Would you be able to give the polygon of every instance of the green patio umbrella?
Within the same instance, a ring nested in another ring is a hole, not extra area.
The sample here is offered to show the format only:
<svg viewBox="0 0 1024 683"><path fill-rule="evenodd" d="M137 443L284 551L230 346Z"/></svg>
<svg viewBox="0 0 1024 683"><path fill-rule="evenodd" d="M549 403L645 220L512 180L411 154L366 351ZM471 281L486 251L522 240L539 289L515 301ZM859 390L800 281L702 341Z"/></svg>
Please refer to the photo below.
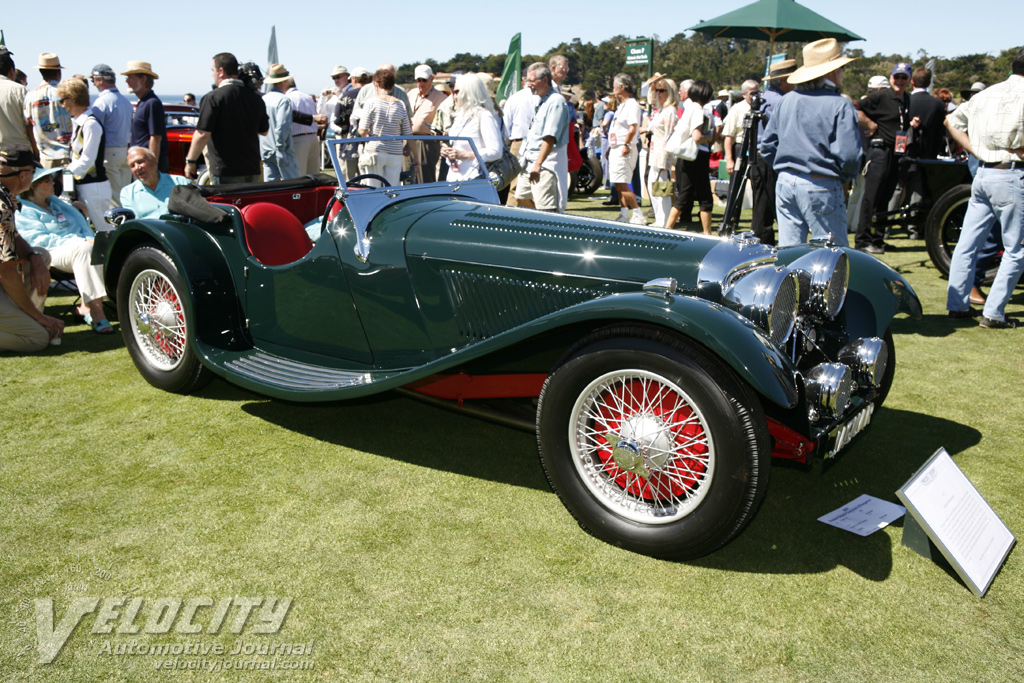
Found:
<svg viewBox="0 0 1024 683"><path fill-rule="evenodd" d="M756 2L687 29L704 33L714 37L728 37L767 40L771 42L769 54L774 54L774 45L777 39L798 42L807 42L824 38L834 38L842 42L865 39L792 0L759 0Z"/></svg>

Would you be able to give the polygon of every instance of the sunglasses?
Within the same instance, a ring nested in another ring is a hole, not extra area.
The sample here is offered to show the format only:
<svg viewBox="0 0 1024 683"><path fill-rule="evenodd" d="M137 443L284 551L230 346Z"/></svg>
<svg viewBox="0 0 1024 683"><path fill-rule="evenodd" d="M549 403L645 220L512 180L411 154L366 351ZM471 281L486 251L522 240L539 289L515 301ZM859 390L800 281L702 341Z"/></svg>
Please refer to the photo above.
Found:
<svg viewBox="0 0 1024 683"><path fill-rule="evenodd" d="M425 78L416 78L415 81L418 82L426 82L429 80Z"/></svg>
<svg viewBox="0 0 1024 683"><path fill-rule="evenodd" d="M658 93L666 93L669 91L666 89L655 89L655 92Z"/></svg>
<svg viewBox="0 0 1024 683"><path fill-rule="evenodd" d="M18 176L24 173L34 173L34 168L30 167L28 168L23 168L19 170L10 172L8 173L0 174L0 178L2 178Z"/></svg>
<svg viewBox="0 0 1024 683"><path fill-rule="evenodd" d="M896 80L906 80L910 77L904 74L900 73L899 74L895 74L891 77Z"/></svg>

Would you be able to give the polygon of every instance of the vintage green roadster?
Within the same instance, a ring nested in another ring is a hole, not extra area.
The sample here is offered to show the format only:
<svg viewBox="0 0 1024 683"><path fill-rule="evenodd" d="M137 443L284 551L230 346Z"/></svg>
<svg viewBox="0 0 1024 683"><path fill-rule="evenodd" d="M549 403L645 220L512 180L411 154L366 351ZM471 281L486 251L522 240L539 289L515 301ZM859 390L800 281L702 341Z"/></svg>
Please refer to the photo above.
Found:
<svg viewBox="0 0 1024 683"><path fill-rule="evenodd" d="M542 466L557 495L584 529L609 543L651 556L684 560L714 551L733 539L748 523L765 495L772 456L806 463L810 457L832 458L868 425L894 382L895 358L890 322L900 312L920 317L920 303L904 277L871 256L821 243L776 250L746 235L721 238L501 206L490 179L390 187L371 174L344 180L340 172L312 241L289 203L270 199L271 188L289 201L326 188L308 178L259 187L203 189L221 193L222 204L174 200L162 220L127 220L112 234L106 254L106 280L115 298L128 351L146 381L170 392L193 392L216 376L261 394L290 401L332 401L399 389L431 401L536 431ZM330 147L336 169L338 149L347 139Z"/></svg>

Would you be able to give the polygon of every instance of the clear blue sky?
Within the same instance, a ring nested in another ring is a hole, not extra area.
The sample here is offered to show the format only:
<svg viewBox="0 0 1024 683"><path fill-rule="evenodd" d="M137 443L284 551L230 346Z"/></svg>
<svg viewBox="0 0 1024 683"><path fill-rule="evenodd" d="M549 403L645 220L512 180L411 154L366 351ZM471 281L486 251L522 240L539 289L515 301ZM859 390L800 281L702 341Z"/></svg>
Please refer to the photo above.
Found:
<svg viewBox="0 0 1024 683"><path fill-rule="evenodd" d="M271 25L276 26L280 59L296 76L299 89L313 93L331 84L327 76L334 64L374 68L384 60L400 64L431 58L443 61L461 52L482 54L505 53L512 34L522 32L524 53L539 54L576 37L596 44L617 34L667 39L688 27L748 4L747 0L720 0L716 3L652 0L624 5L638 11L624 11L622 2L502 3L471 2L452 5L449 13L438 10L447 3L400 0L380 2L380 11L363 12L366 3L298 3L290 7L283 2L153 3L106 1L78 12L66 6L62 9L11 0L0 13L0 27L19 67L29 74L31 86L39 79L34 67L39 52L57 52L69 73L87 73L96 62L109 63L119 74L128 60L150 61L160 77L154 90L159 94L203 93L210 87L209 62L215 52L231 51L242 61L252 60L265 67ZM899 53L913 58L922 49L933 55L951 57L964 54L995 52L1024 43L1024 5L1018 0L974 0L969 3L933 0L923 3L892 0L856 0L841 2L804 0L800 3L867 39L849 44L870 55ZM509 6L531 6L530 15L509 16Z"/></svg>

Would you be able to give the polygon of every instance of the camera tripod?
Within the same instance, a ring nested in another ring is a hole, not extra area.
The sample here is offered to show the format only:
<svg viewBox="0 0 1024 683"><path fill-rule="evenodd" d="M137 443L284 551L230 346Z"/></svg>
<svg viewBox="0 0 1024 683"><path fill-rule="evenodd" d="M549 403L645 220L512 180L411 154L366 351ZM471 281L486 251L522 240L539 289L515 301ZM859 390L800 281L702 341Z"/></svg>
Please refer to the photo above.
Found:
<svg viewBox="0 0 1024 683"><path fill-rule="evenodd" d="M718 230L720 236L731 234L734 216L738 217L743 198L744 189L749 176L749 167L756 159L758 154L757 139L757 132L760 123L765 120L765 115L761 110L763 100L759 92L755 92L751 100L751 110L744 115L743 128L744 134L737 165L731 180L724 214Z"/></svg>

